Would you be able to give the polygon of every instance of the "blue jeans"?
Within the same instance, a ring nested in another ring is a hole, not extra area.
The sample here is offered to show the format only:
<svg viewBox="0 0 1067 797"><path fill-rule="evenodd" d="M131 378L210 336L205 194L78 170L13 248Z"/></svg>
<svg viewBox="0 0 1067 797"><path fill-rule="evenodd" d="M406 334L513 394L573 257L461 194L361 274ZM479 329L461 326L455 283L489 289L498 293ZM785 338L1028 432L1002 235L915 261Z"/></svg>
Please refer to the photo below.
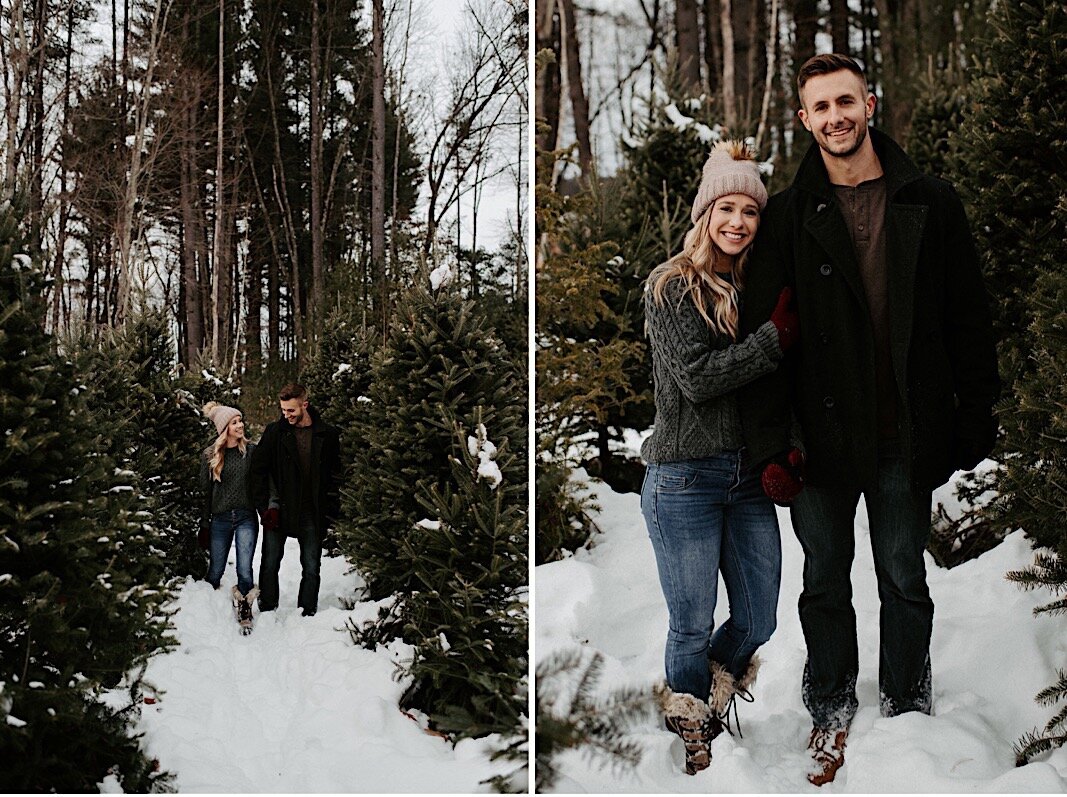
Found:
<svg viewBox="0 0 1067 797"><path fill-rule="evenodd" d="M220 585L221 579L226 567L230 547L236 536L238 589L243 594L247 594L253 587L252 565L258 534L258 525L255 512L251 510L232 510L212 515L211 526L210 559L206 579L216 590Z"/></svg>
<svg viewBox="0 0 1067 797"><path fill-rule="evenodd" d="M300 517L297 536L300 548L301 578L298 593L298 607L314 615L317 610L318 593L320 584L320 572L322 536L317 529L313 517ZM265 532L261 556L259 608L263 611L275 610L279 602L279 572L287 536L283 530L277 529Z"/></svg>
<svg viewBox="0 0 1067 797"><path fill-rule="evenodd" d="M729 452L699 459L648 465L642 489L641 505L657 561L660 582L669 609L669 628L665 653L666 679L671 690L707 700L711 683L709 660L716 661L737 678L743 674L754 652L769 639L775 629L781 567L781 539L774 505L762 491L758 473L742 468L740 452ZM720 573L728 593L730 616L716 631L714 619Z"/></svg>
<svg viewBox="0 0 1067 797"><path fill-rule="evenodd" d="M891 716L908 711L931 712L931 681L929 651L934 607L926 584L924 554L931 523L931 492L912 487L903 458L885 455L879 459L877 488L864 492L880 603L880 642L879 683L882 715ZM855 513L861 491L807 486L796 499L791 511L794 528L805 555L799 614L807 645L807 658L803 681L803 698L816 726L841 727L849 725L858 707L855 688L858 669L856 616L852 603L851 571L855 545Z"/></svg>

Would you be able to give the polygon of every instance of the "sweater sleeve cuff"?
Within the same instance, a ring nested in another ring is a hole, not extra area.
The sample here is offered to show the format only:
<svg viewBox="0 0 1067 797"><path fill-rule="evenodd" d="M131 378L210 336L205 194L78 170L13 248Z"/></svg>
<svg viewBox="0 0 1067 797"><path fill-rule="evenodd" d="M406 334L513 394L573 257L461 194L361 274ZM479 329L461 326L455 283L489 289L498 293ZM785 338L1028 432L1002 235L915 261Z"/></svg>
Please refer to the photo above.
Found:
<svg viewBox="0 0 1067 797"><path fill-rule="evenodd" d="M780 344L777 329L771 321L766 321L753 334L759 346L771 361L778 362L784 357Z"/></svg>

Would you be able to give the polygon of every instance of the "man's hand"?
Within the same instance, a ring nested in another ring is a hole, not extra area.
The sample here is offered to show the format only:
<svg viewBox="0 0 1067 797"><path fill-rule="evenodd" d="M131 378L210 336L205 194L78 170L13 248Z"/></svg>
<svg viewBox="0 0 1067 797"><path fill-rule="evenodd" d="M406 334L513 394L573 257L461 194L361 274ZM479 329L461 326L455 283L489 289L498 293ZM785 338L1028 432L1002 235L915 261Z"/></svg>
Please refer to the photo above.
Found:
<svg viewBox="0 0 1067 797"><path fill-rule="evenodd" d="M279 526L280 518L279 508L272 507L265 510L261 510L260 513L262 524L265 530L270 531L276 530Z"/></svg>
<svg viewBox="0 0 1067 797"><path fill-rule="evenodd" d="M766 495L776 504L780 506L788 506L797 496L803 488L804 480L803 470L804 458L803 453L797 448L792 448L788 453L784 453L772 458L764 468L761 477L761 484Z"/></svg>
<svg viewBox="0 0 1067 797"><path fill-rule="evenodd" d="M799 317L796 309L793 305L793 296L791 288L785 286L780 293L777 304L770 317L770 321L774 324L778 333L780 347L783 354L799 340Z"/></svg>

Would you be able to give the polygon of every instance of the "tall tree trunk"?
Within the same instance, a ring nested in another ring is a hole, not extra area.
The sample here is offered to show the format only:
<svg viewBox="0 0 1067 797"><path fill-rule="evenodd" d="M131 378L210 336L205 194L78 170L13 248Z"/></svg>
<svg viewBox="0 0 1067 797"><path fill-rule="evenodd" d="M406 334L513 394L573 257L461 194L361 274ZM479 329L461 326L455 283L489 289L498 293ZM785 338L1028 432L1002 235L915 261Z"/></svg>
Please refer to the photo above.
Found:
<svg viewBox="0 0 1067 797"><path fill-rule="evenodd" d="M8 197L16 188L22 148L18 142L18 124L23 106L24 85L29 73L30 45L27 38L23 0L11 0L11 7L8 16L8 30L6 38L5 58L11 75L10 86L8 80L4 81L6 107L5 178L4 189Z"/></svg>
<svg viewBox="0 0 1067 797"><path fill-rule="evenodd" d="M847 0L830 0L830 25L833 49L835 53L850 54L849 35L849 10Z"/></svg>
<svg viewBox="0 0 1067 797"><path fill-rule="evenodd" d="M722 51L721 16L720 0L703 0L704 34L704 57L706 66L707 86L710 95L714 96L718 93L721 85L721 76L723 64Z"/></svg>
<svg viewBox="0 0 1067 797"><path fill-rule="evenodd" d="M44 150L44 76L47 48L46 20L49 12L47 0L35 0L33 32L33 52L36 57L32 103L32 116L33 120L32 135L32 172L30 180L30 244L32 253L40 253L42 246Z"/></svg>
<svg viewBox="0 0 1067 797"><path fill-rule="evenodd" d="M735 46L732 7L732 0L720 0L720 21L723 49L722 95L725 126L729 134L734 136L738 135L738 117L736 92Z"/></svg>
<svg viewBox="0 0 1067 797"><path fill-rule="evenodd" d="M688 93L694 96L698 95L701 89L700 32L697 0L675 0L675 32L679 74L684 87Z"/></svg>
<svg viewBox="0 0 1067 797"><path fill-rule="evenodd" d="M182 125L179 142L180 168L180 202L182 222L182 250L183 316L186 331L185 344L182 360L186 366L192 366L203 342L204 333L202 308L197 270L198 250L198 220L195 207L197 193L196 168L195 164L196 108L194 93L189 85L192 76L186 76L183 91ZM188 34L188 13L183 20L183 38Z"/></svg>
<svg viewBox="0 0 1067 797"><path fill-rule="evenodd" d="M735 92L737 104L738 128L736 132L745 136L752 131L754 117L753 84L756 78L757 65L755 56L760 49L756 42L759 0L732 0L732 14L734 42Z"/></svg>
<svg viewBox="0 0 1067 797"><path fill-rule="evenodd" d="M882 119L888 133L899 140L906 138L913 107L913 82L918 69L917 13L916 0L875 0L878 17L878 27L882 60L881 80L883 91Z"/></svg>
<svg viewBox="0 0 1067 797"><path fill-rule="evenodd" d="M55 335L59 336L60 313L64 288L65 250L71 203L68 193L67 172L64 154L60 155L60 207L58 237L53 269L54 290L52 301L52 330ZM69 122L71 106L70 97L72 70L72 42L74 22L72 4L67 6L67 33L64 63L63 116L60 139L65 140L69 132Z"/></svg>
<svg viewBox="0 0 1067 797"><path fill-rule="evenodd" d="M537 119L544 121L548 128L536 134L536 148L545 151L555 150L557 144L561 101L561 64L563 59L561 39L561 17L557 0L545 0L536 4L537 23L536 36L536 49L538 53L547 50L553 54L552 60L544 64L536 73L535 115Z"/></svg>
<svg viewBox="0 0 1067 797"><path fill-rule="evenodd" d="M796 91L796 76L800 68L806 60L815 55L816 49L815 40L818 27L818 19L817 0L790 0L790 11L794 21L795 29L795 37L793 71L793 78L791 85L792 92ZM798 96L797 107L801 104Z"/></svg>
<svg viewBox="0 0 1067 797"><path fill-rule="evenodd" d="M371 253L372 269L378 279L379 318L383 339L388 336L389 322L389 307L388 286L385 269L385 194L386 190L385 159L385 104L384 19L383 0L373 0L372 43L373 56L372 129L372 180L371 225Z"/></svg>
<svg viewBox="0 0 1067 797"><path fill-rule="evenodd" d="M769 30L775 32L773 36L767 36L766 62L764 72L764 82L759 121L755 138L755 147L757 154L761 153L765 134L767 128L772 94L773 79L777 71L777 54L779 45L778 28L778 20L779 0L771 0Z"/></svg>
<svg viewBox="0 0 1067 797"><path fill-rule="evenodd" d="M583 177L589 178L592 166L592 156L589 123L589 115L588 104L584 90L579 52L579 44L576 27L574 0L559 0L563 14L563 34L568 88L579 151L579 164Z"/></svg>
<svg viewBox="0 0 1067 797"><path fill-rule="evenodd" d="M310 73L310 177L311 195L310 210L312 275L310 295L307 302L312 335L316 332L320 321L319 316L323 299L323 270L322 181L323 177L322 144L323 131L321 109L322 84L320 74L321 68L320 25L319 0L311 0L311 39L309 59Z"/></svg>
<svg viewBox="0 0 1067 797"><path fill-rule="evenodd" d="M224 250L223 230L226 223L225 214L225 190L223 184L224 156L224 96L225 92L224 59L224 33L225 29L224 0L218 0L218 15L216 149L214 204L212 295L212 332L211 351L213 364L220 366L223 360L223 353L220 347L223 335L222 329L224 306L225 281L228 271L224 266Z"/></svg>

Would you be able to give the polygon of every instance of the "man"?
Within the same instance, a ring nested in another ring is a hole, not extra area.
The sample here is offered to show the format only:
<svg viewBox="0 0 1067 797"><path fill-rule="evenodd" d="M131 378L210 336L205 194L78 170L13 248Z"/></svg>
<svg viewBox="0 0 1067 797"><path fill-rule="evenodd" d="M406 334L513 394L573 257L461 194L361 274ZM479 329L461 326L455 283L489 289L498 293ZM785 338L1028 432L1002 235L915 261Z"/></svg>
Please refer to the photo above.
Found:
<svg viewBox="0 0 1067 797"><path fill-rule="evenodd" d="M815 139L789 188L769 199L750 266L741 338L768 318L783 284L794 288L802 343L782 368L749 387L754 395L781 397L774 403L740 400L749 455L756 463L787 447L792 413L798 419L806 452L804 487L791 506L792 523L806 556L799 610L807 647L802 696L814 722L808 746L815 763L808 779L817 786L831 781L843 762L848 728L857 708L858 653L850 574L853 557L855 513L861 493L865 498L881 606L879 680L882 715L931 710L930 640L933 610L926 582L923 555L930 528L932 491L958 469L971 470L992 450L996 429L991 410L1000 390L989 306L963 206L949 183L922 174L893 140L868 126L876 102L857 63L847 56L828 54L809 59L799 71L800 120ZM790 469L795 483L778 497L784 504L801 488L798 462L773 462L766 468Z"/></svg>
<svg viewBox="0 0 1067 797"><path fill-rule="evenodd" d="M324 421L314 407L309 405L306 389L297 383L284 387L278 396L282 417L267 426L253 454L251 465L252 487L256 505L261 514L264 530L261 554L259 607L262 612L277 609L279 598L278 575L287 536L298 538L302 572L297 602L304 616L313 616L317 610L322 539L339 514L340 447L338 430Z"/></svg>

